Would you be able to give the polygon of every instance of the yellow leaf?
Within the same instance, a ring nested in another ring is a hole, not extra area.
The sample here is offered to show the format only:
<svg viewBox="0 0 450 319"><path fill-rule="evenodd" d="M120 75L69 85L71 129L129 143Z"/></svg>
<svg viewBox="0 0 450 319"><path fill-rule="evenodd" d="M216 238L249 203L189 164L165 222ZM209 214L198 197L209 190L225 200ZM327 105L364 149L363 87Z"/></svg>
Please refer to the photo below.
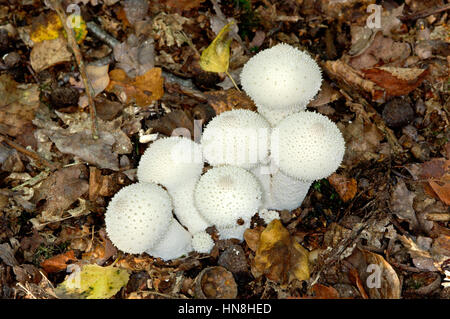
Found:
<svg viewBox="0 0 450 319"><path fill-rule="evenodd" d="M309 270L308 258L309 252L295 241L290 235L287 229L283 227L280 220L273 220L261 234L255 256L252 263L252 272L256 278L264 274L269 279L285 285L295 279L301 280L308 280L310 275Z"/></svg>
<svg viewBox="0 0 450 319"><path fill-rule="evenodd" d="M58 38L60 34L60 31L63 31L63 26L61 20L55 12L48 13L50 14L40 16L33 21L32 26L30 37L33 42L37 43L41 42L45 40L52 40ZM75 33L75 37L78 43L81 43L85 38L87 34L87 30L86 23L80 15L73 14L68 17L69 21L73 27ZM62 33L66 36L65 32Z"/></svg>
<svg viewBox="0 0 450 319"><path fill-rule="evenodd" d="M227 37L231 26L235 23L232 21L223 27L217 36L209 46L202 52L201 57L199 63L202 69L206 71L219 73L220 72L228 72L230 53L230 46L232 39Z"/></svg>
<svg viewBox="0 0 450 319"><path fill-rule="evenodd" d="M75 38L78 44L80 44L86 37L87 33L87 29L86 24L81 15L80 15L73 14L68 17L70 23L73 28L75 34Z"/></svg>
<svg viewBox="0 0 450 319"><path fill-rule="evenodd" d="M35 19L32 24L30 36L31 40L36 43L41 42L45 40L52 40L58 38L60 29L62 29L62 25L61 21L55 12L53 12L47 15L41 15Z"/></svg>
<svg viewBox="0 0 450 319"><path fill-rule="evenodd" d="M56 292L60 297L65 298L63 297L86 299L105 299L113 296L123 287L128 283L129 278L129 274L127 270L116 267L112 265L104 267L93 264L91 265L85 265L82 269L78 268L62 283L57 287Z"/></svg>

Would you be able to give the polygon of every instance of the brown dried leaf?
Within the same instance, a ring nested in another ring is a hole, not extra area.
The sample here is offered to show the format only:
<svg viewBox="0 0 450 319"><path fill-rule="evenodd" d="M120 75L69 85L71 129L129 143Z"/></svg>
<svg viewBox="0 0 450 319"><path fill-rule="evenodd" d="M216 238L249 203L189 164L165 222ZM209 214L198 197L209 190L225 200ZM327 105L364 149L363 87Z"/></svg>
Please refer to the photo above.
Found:
<svg viewBox="0 0 450 319"><path fill-rule="evenodd" d="M364 286L364 292L365 290L371 299L397 299L401 298L401 284L398 276L390 264L380 255L358 248L357 248L350 257L346 258L354 268L355 267ZM369 268L372 264L373 266Z"/></svg>
<svg viewBox="0 0 450 319"><path fill-rule="evenodd" d="M187 11L200 6L200 4L204 2L206 0L166 0L166 2L167 6L171 8L175 8L183 11Z"/></svg>
<svg viewBox="0 0 450 319"><path fill-rule="evenodd" d="M341 198L344 202L348 202L349 200L353 199L356 194L357 190L357 184L356 180L352 178L350 179L346 178L345 176L334 173L332 175L327 178L330 183L335 189Z"/></svg>
<svg viewBox="0 0 450 319"><path fill-rule="evenodd" d="M297 243L290 235L286 228L285 229L279 220L273 220L261 234L255 256L252 262L252 272L256 278L264 274L269 279L285 285L295 279L302 281L309 279L310 274L309 271L308 258L309 252Z"/></svg>
<svg viewBox="0 0 450 319"><path fill-rule="evenodd" d="M208 100L208 102L215 111L217 115L223 112L228 111L234 109L248 109L256 112L256 107L253 101L244 93L240 92L233 88L228 90L221 90L212 92L208 92L204 93L204 94Z"/></svg>
<svg viewBox="0 0 450 319"><path fill-rule="evenodd" d="M400 96L408 94L419 86L423 81L428 73L428 71L426 70L411 68L380 67L379 68L375 68L363 70L365 77L385 89L387 96Z"/></svg>
<svg viewBox="0 0 450 319"><path fill-rule="evenodd" d="M422 164L421 169L420 177L423 179L428 179L428 184L442 202L447 205L450 205L450 161L443 158L435 158L431 160Z"/></svg>
<svg viewBox="0 0 450 319"><path fill-rule="evenodd" d="M394 188L391 197L391 208L393 213L397 215L400 219L405 220L409 223L412 229L418 228L418 222L415 211L413 207L413 202L416 195L414 192L408 190L403 180L400 180Z"/></svg>
<svg viewBox="0 0 450 319"><path fill-rule="evenodd" d="M133 101L140 106L144 106L148 105L153 101L160 99L163 96L164 92L163 86L164 80L161 76L162 72L161 68L152 68L143 75L142 76L138 76L134 79L129 78L123 69L115 69L110 72L110 82L106 90L107 91L116 94L121 101L125 103L129 103Z"/></svg>
<svg viewBox="0 0 450 319"><path fill-rule="evenodd" d="M32 200L35 204L42 200L46 200L39 217L37 218L42 222L49 222L59 220L65 210L84 194L88 191L89 186L87 181L82 176L86 176L85 167L82 165L77 165L59 169L41 183L36 190Z"/></svg>
<svg viewBox="0 0 450 319"><path fill-rule="evenodd" d="M32 67L34 71L38 73L52 66L60 63L67 62L71 61L72 55L67 48L67 40L63 37L59 37L52 40L45 40L34 45L30 54L30 62Z"/></svg>
<svg viewBox="0 0 450 319"><path fill-rule="evenodd" d="M314 291L315 298L313 299L338 299L341 297L340 296L337 290L332 287L327 286L320 284L315 284L312 288L313 293Z"/></svg>
<svg viewBox="0 0 450 319"><path fill-rule="evenodd" d="M77 261L73 249L62 254L57 255L43 261L40 265L46 272L47 273L52 273L62 271L66 269L67 267L67 263L73 261Z"/></svg>
<svg viewBox="0 0 450 319"><path fill-rule="evenodd" d="M0 131L11 136L17 136L24 133L25 128L32 124L31 122L39 105L39 92L38 85L31 84L25 85L16 83L11 76L7 74L2 74L0 77Z"/></svg>

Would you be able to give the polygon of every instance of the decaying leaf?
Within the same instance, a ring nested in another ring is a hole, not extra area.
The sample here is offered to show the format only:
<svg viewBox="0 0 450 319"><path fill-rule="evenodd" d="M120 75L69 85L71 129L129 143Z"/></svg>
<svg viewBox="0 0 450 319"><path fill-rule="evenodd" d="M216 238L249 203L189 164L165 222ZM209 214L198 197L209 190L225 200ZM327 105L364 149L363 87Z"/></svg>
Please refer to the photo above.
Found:
<svg viewBox="0 0 450 319"><path fill-rule="evenodd" d="M104 267L93 264L84 266L80 269L78 266L72 268L73 272L69 275L67 279L56 288L56 294L61 298L67 297L83 299L105 299L113 296L123 287L128 283L129 278L129 274L127 270L116 267L112 265Z"/></svg>
<svg viewBox="0 0 450 319"><path fill-rule="evenodd" d="M51 222L57 221L61 219L63 212L79 198L88 191L89 187L87 180L86 181L87 176L85 167L81 165L77 165L60 169L55 172L35 188L35 192L32 200L35 204L42 200L46 200L40 215L37 218L40 223Z"/></svg>
<svg viewBox="0 0 450 319"><path fill-rule="evenodd" d="M30 125L32 120L39 105L39 92L38 85L32 84L17 84L9 74L2 74L0 77L0 131L11 136L17 136L23 133L25 128Z"/></svg>
<svg viewBox="0 0 450 319"><path fill-rule="evenodd" d="M68 265L67 263L70 262L77 261L73 250L69 251L52 257L43 261L40 265L45 271L47 273L52 273L61 271L66 269Z"/></svg>
<svg viewBox="0 0 450 319"><path fill-rule="evenodd" d="M109 65L107 64L105 65L98 66L94 65L87 65L86 67L86 71L88 79L93 90L94 96L96 96L100 93L108 86L110 79L109 80L108 69Z"/></svg>
<svg viewBox="0 0 450 319"><path fill-rule="evenodd" d="M215 72L226 72L228 71L230 56L230 46L232 39L227 36L230 31L230 27L235 23L231 22L224 26L217 36L207 48L202 52L201 57L199 62L201 67L204 71Z"/></svg>
<svg viewBox="0 0 450 319"><path fill-rule="evenodd" d="M365 77L384 89L388 97L389 96L400 96L408 94L419 86L423 81L428 73L427 70L412 68L381 67L364 70Z"/></svg>
<svg viewBox="0 0 450 319"><path fill-rule="evenodd" d="M180 10L187 11L197 7L201 5L200 4L204 2L206 0L166 0L166 2L167 6L171 8L175 8Z"/></svg>
<svg viewBox="0 0 450 319"><path fill-rule="evenodd" d="M206 92L205 95L208 100L208 102L215 111L217 115L223 112L228 111L234 109L247 109L251 110L256 111L256 107L253 101L244 93L240 92L233 88L228 90L222 90L210 92Z"/></svg>
<svg viewBox="0 0 450 319"><path fill-rule="evenodd" d="M391 202L391 208L393 213L397 215L400 219L405 220L409 223L411 227L415 229L418 225L417 217L415 211L413 207L413 203L415 196L414 192L408 190L403 180L399 180L392 193Z"/></svg>
<svg viewBox="0 0 450 319"><path fill-rule="evenodd" d="M46 40L50 40L58 38L60 34L60 30L61 30L63 26L56 12L51 12L46 15L42 14L33 20L30 37L33 42L37 43Z"/></svg>
<svg viewBox="0 0 450 319"><path fill-rule="evenodd" d="M420 175L422 179L426 179L428 184L442 202L447 205L450 205L450 161L443 158L436 158L421 164L421 171Z"/></svg>
<svg viewBox="0 0 450 319"><path fill-rule="evenodd" d="M119 44L114 47L114 57L117 62L117 67L124 70L130 78L143 75L144 74L154 67L154 61L155 57L153 39L147 39L144 41L140 40L132 33L125 42Z"/></svg>
<svg viewBox="0 0 450 319"><path fill-rule="evenodd" d="M354 250L353 254L349 257L347 259L356 269L366 292L371 299L399 299L401 296L401 286L399 278L395 271L392 267L382 256L360 248Z"/></svg>
<svg viewBox="0 0 450 319"><path fill-rule="evenodd" d="M153 101L160 99L163 96L164 92L163 86L164 80L161 75L163 71L159 68L152 68L143 75L142 76L138 76L134 79L129 78L123 69L115 69L110 72L110 82L106 90L107 91L116 94L123 103L130 103L134 101L137 105L142 106L148 105Z"/></svg>
<svg viewBox="0 0 450 319"><path fill-rule="evenodd" d="M72 55L67 48L67 42L64 37L60 37L50 40L45 40L34 45L32 50L30 54L30 62L32 67L34 71L38 73L54 65L65 62L71 61Z"/></svg>
<svg viewBox="0 0 450 319"><path fill-rule="evenodd" d="M356 194L357 190L357 184L356 180L352 178L350 179L349 179L344 176L335 173L328 177L328 180L330 183L335 189L341 198L344 202L348 202L349 200L353 199Z"/></svg>
<svg viewBox="0 0 450 319"><path fill-rule="evenodd" d="M309 252L295 241L290 235L286 228L285 229L279 220L273 220L261 234L259 240L255 256L252 262L252 272L256 278L264 274L269 279L285 285L295 279L302 281L309 279L310 273L309 274L308 256Z"/></svg>

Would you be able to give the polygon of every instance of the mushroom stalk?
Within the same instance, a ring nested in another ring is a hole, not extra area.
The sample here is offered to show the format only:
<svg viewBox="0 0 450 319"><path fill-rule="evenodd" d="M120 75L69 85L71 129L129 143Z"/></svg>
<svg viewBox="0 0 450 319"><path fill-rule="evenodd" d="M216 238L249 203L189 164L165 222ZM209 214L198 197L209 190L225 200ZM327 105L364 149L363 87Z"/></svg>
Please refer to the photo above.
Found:
<svg viewBox="0 0 450 319"><path fill-rule="evenodd" d="M191 234L185 229L183 228L177 220L173 219L167 229L165 234L161 241L151 248L145 251L150 255L154 257L158 257L164 260L169 260L180 257L187 254L193 250L191 242L192 240Z"/></svg>
<svg viewBox="0 0 450 319"><path fill-rule="evenodd" d="M171 195L174 207L174 212L177 218L181 224L188 228L189 232L192 234L203 231L211 225L200 215L200 214L195 206L194 201L194 192L196 184L198 180L192 180L185 183L181 184L177 187L172 187L168 188L170 195Z"/></svg>

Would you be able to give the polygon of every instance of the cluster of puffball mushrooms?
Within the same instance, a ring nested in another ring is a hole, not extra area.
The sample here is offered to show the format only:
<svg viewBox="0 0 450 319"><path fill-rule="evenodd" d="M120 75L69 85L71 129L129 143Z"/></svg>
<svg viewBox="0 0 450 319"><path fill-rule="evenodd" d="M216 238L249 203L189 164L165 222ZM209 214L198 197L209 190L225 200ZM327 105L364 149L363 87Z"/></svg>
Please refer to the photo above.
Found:
<svg viewBox="0 0 450 319"><path fill-rule="evenodd" d="M137 169L137 175L139 182L123 188L110 200L105 217L106 231L113 244L126 253L139 254L145 252L154 257L169 260L186 255L193 250L202 253L210 253L215 243L206 230L209 226L215 226L221 239L237 238L242 241L244 232L250 225L251 218L257 213L263 212L273 219L278 210L293 210L301 205L313 181L327 177L339 167L345 153L345 142L337 126L326 117L318 113L305 111L307 105L320 90L322 80L320 68L308 54L286 44L279 44L269 49L263 50L248 61L241 72L241 86L256 104L258 112L240 109L223 112L207 123L199 144L185 137L170 137L158 139L149 146L142 156ZM212 166L203 174L204 162Z"/></svg>

